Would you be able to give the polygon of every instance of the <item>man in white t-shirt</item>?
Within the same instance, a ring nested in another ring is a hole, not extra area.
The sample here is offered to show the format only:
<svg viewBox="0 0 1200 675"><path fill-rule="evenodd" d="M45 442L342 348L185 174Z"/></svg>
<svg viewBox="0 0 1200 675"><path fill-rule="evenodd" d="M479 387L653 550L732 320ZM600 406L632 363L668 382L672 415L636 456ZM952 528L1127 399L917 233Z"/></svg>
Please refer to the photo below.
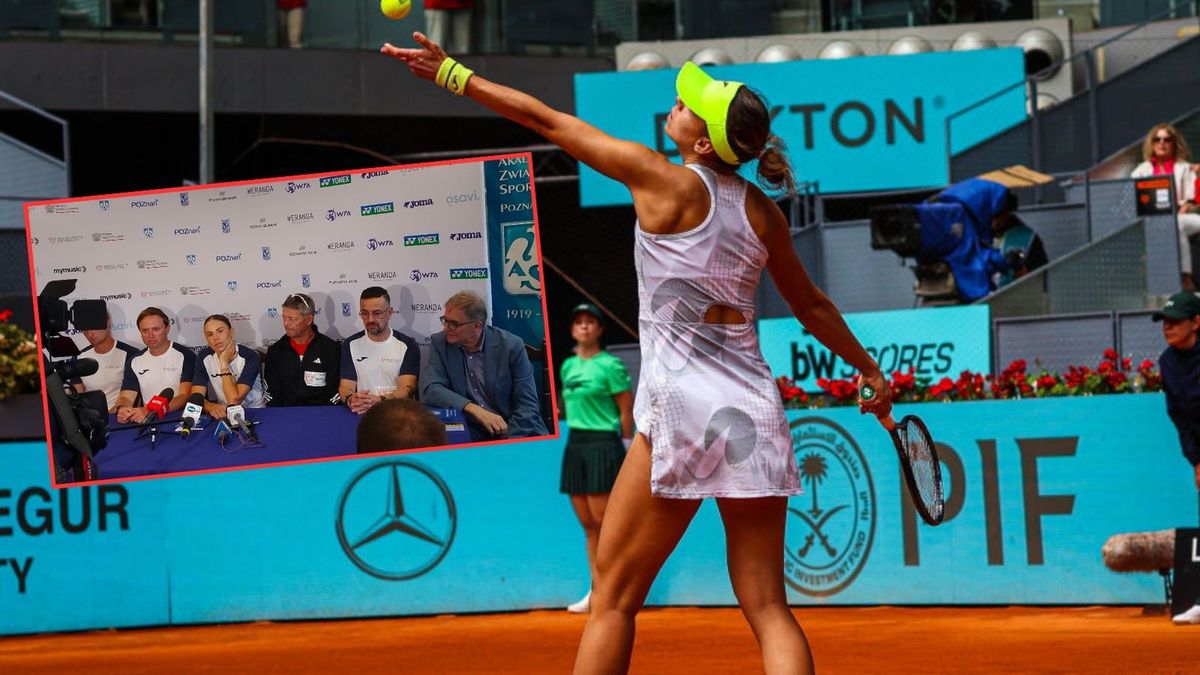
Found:
<svg viewBox="0 0 1200 675"><path fill-rule="evenodd" d="M108 316L105 329L81 331L89 344L80 353L77 358L90 358L96 360L99 366L96 373L72 380L71 384L78 392L93 391L101 391L105 394L109 413L115 412L126 368L129 362L138 352L137 348L113 338L111 330L111 316Z"/></svg>
<svg viewBox="0 0 1200 675"><path fill-rule="evenodd" d="M169 413L182 408L190 395L196 356L192 350L172 342L168 337L170 321L166 314L159 308L149 307L138 314L137 325L146 348L128 361L117 406L117 420L119 424L144 422L149 412L144 404L167 388L174 389L174 395L167 407ZM140 400L142 405L134 405Z"/></svg>
<svg viewBox="0 0 1200 675"><path fill-rule="evenodd" d="M411 398L415 395L420 364L419 347L414 339L390 328L389 321L393 311L388 293L382 287L374 286L363 290L360 296L360 316L366 330L355 334L343 341L340 373L339 394L353 412L362 414L384 398Z"/></svg>

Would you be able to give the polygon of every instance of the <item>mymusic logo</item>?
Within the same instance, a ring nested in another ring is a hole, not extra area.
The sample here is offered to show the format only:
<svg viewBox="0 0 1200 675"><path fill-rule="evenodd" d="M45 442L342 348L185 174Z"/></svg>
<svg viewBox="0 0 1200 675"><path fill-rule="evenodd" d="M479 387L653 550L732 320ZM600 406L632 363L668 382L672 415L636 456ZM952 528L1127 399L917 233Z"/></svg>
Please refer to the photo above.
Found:
<svg viewBox="0 0 1200 675"><path fill-rule="evenodd" d="M102 295L98 298L104 301L108 301L124 299L131 299L132 297L131 293L127 292L111 294L106 295Z"/></svg>
<svg viewBox="0 0 1200 675"><path fill-rule="evenodd" d="M86 273L87 269L86 265L79 265L77 266L62 268L55 268L52 270L54 274L58 275L67 274L77 274Z"/></svg>

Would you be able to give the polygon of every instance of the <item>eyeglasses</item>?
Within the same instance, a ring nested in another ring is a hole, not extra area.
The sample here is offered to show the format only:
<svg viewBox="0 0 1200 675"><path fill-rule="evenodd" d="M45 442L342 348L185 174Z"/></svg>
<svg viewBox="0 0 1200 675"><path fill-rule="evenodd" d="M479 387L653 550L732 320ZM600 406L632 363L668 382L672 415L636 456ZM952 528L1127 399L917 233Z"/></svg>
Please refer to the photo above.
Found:
<svg viewBox="0 0 1200 675"><path fill-rule="evenodd" d="M444 316L440 316L439 319L443 327L447 330L453 331L463 326L476 322L475 320L460 322L448 319Z"/></svg>
<svg viewBox="0 0 1200 675"><path fill-rule="evenodd" d="M385 310L365 311L360 311L359 314L360 318L365 319L371 318L377 320L381 319L387 316L392 312L392 308L389 308Z"/></svg>
<svg viewBox="0 0 1200 675"><path fill-rule="evenodd" d="M291 302L295 299L299 300L304 306L308 308L309 313L313 313L315 310L310 300L305 296L301 294L289 294L285 301L285 304Z"/></svg>
<svg viewBox="0 0 1200 675"><path fill-rule="evenodd" d="M1155 136L1152 140L1156 143L1174 143L1174 138L1170 136Z"/></svg>

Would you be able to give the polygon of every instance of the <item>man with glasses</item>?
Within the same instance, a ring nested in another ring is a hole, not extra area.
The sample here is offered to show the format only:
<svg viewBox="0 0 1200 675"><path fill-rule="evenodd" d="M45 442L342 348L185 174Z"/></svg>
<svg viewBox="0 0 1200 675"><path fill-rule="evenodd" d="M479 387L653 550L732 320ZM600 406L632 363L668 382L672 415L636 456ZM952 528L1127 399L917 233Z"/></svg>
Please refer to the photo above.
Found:
<svg viewBox="0 0 1200 675"><path fill-rule="evenodd" d="M463 410L471 440L476 441L548 435L540 416L533 371L521 338L497 327L487 325L487 308L483 299L473 291L461 291L447 300L442 320L443 332L432 336L427 362L422 373L422 401L428 405Z"/></svg>
<svg viewBox="0 0 1200 675"><path fill-rule="evenodd" d="M391 398L411 398L415 395L420 364L419 347L414 339L390 328L389 321L393 312L387 291L381 287L375 286L363 290L360 296L360 316L365 329L343 341L339 393L353 412L363 414L381 400Z"/></svg>
<svg viewBox="0 0 1200 675"><path fill-rule="evenodd" d="M338 392L341 358L339 345L335 340L320 333L314 324L315 306L311 297L305 294L295 293L287 296L280 309L285 336L272 344L267 351L263 370L265 386L264 401L271 407L337 404L341 402Z"/></svg>

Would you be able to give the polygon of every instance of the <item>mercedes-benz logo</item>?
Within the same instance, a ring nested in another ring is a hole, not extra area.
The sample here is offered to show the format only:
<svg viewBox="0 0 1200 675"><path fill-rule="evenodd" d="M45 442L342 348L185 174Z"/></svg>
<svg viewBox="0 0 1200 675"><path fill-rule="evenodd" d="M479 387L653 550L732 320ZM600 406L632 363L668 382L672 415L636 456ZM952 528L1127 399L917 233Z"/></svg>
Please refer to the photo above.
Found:
<svg viewBox="0 0 1200 675"><path fill-rule="evenodd" d="M344 488L336 512L336 531L341 548L355 565L370 575L387 580L407 580L423 575L440 563L451 547L456 531L456 507L451 493L444 481L428 467L412 461L397 459L376 464L359 472Z"/></svg>

